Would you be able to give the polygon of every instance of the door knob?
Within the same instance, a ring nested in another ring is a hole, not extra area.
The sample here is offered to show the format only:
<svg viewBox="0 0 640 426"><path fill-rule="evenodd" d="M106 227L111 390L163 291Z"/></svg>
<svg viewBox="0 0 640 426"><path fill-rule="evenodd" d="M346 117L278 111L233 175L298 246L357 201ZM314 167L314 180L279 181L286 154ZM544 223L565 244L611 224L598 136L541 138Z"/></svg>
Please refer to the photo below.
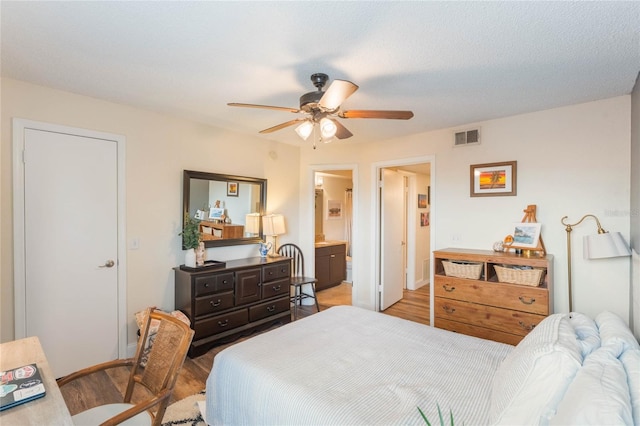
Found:
<svg viewBox="0 0 640 426"><path fill-rule="evenodd" d="M98 267L103 268L110 268L114 266L115 264L116 263L112 260L107 260L104 265L101 265Z"/></svg>

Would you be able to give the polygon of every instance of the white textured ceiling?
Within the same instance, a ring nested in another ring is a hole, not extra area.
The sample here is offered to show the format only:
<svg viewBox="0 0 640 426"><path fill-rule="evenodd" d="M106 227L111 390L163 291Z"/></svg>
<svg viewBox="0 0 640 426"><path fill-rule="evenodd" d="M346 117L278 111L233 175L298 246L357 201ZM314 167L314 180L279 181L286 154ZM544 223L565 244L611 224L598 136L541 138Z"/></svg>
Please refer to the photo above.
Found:
<svg viewBox="0 0 640 426"><path fill-rule="evenodd" d="M362 142L386 139L490 119L616 96L630 93L640 69L640 2L188 2L17 2L1 1L1 75L120 103L172 114L236 131L251 134L296 117L288 112L227 107L227 101L297 107L300 95L315 90L308 77L317 71L358 84L361 88L342 105L347 109L412 109L416 116L408 121L396 120L354 119L341 121L355 135L348 142ZM301 144L292 127L259 138Z"/></svg>

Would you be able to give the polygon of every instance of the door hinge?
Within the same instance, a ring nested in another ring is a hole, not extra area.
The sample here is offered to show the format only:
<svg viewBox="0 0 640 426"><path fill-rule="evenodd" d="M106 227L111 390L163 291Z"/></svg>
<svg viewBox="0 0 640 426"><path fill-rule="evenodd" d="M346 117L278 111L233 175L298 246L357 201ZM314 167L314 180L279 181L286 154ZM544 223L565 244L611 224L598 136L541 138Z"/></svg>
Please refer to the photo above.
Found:
<svg viewBox="0 0 640 426"><path fill-rule="evenodd" d="M26 151L24 148L22 151L22 160L23 164L26 164Z"/></svg>
<svg viewBox="0 0 640 426"><path fill-rule="evenodd" d="M383 288L382 284L379 284L378 287L378 292L381 293L382 293L383 289Z"/></svg>

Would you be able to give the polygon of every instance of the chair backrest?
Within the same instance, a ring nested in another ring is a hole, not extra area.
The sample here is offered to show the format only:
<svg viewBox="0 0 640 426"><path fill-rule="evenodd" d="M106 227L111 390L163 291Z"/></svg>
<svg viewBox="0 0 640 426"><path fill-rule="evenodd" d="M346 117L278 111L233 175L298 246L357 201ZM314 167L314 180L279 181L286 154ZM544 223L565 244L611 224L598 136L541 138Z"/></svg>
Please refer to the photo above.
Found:
<svg viewBox="0 0 640 426"><path fill-rule="evenodd" d="M187 353L195 331L182 321L168 314L149 308L146 313L146 319L143 325L128 383L124 401L130 403L136 383L143 386L150 392L162 399L156 411L153 424L160 424ZM152 335L151 330L157 325L157 332Z"/></svg>
<svg viewBox="0 0 640 426"><path fill-rule="evenodd" d="M292 267L291 276L304 276L304 258L301 249L296 245L291 243L287 243L279 247L277 251L279 255L289 257L292 259Z"/></svg>

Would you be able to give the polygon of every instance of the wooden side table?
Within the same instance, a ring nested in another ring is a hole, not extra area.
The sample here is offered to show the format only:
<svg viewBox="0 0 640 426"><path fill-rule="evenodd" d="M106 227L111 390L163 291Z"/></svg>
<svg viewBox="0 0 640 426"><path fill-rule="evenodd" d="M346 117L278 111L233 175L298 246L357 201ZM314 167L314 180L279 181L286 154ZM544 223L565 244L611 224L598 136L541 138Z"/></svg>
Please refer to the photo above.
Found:
<svg viewBox="0 0 640 426"><path fill-rule="evenodd" d="M0 412L0 425L73 425L70 413L68 409L51 370L39 340L36 336L0 344L0 370L5 371L20 367L24 365L35 363L39 369L44 383L46 393L43 397Z"/></svg>

